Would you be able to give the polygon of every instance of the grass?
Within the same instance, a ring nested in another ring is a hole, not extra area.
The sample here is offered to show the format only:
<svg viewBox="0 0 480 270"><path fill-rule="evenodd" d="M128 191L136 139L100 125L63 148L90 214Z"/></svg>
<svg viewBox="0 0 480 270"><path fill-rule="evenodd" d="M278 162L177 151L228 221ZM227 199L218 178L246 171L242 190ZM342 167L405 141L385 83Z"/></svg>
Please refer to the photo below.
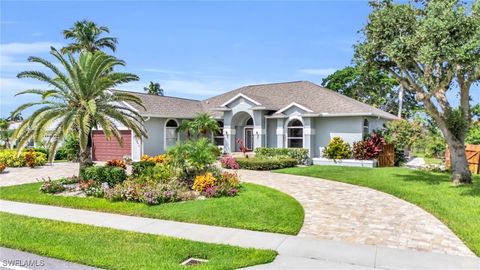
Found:
<svg viewBox="0 0 480 270"><path fill-rule="evenodd" d="M106 269L187 269L179 263L190 257L208 259L207 263L195 266L195 269L232 269L271 262L276 257L276 251L249 249L224 245L210 244L162 236L138 233L106 228L20 216L0 212L0 245L6 247L17 249L55 258Z"/></svg>
<svg viewBox="0 0 480 270"><path fill-rule="evenodd" d="M415 152L412 154L416 157L419 157L424 159L426 164L441 164L444 162L441 159L435 158L426 157L424 152Z"/></svg>
<svg viewBox="0 0 480 270"><path fill-rule="evenodd" d="M302 227L304 214L302 205L288 195L270 188L253 184L243 183L241 192L236 197L226 197L164 204L153 206L149 206L142 203L130 202L112 202L106 199L89 197L85 198L75 197L68 197L45 194L39 191L40 183L34 183L0 188L0 199L58 206L115 213L127 215L147 217L187 222L238 228L260 231L264 231L296 235Z"/></svg>
<svg viewBox="0 0 480 270"><path fill-rule="evenodd" d="M275 172L316 177L338 181L371 188L385 192L415 204L421 207L441 220L457 234L475 254L480 255L480 176L474 176L474 184L470 185L452 186L450 176L446 174L428 172L403 168L364 168L329 166L312 166L283 169Z"/></svg>

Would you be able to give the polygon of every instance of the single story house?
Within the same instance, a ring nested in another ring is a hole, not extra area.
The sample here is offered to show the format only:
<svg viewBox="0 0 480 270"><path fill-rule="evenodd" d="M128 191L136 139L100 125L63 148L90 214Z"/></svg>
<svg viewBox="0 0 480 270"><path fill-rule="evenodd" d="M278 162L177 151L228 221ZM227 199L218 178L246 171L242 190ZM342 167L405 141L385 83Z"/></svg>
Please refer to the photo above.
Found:
<svg viewBox="0 0 480 270"><path fill-rule="evenodd" d="M101 130L93 131L93 158L100 161L118 158L128 155L138 161L143 154L156 155L165 152L168 147L175 145L177 141L186 139L186 134L178 134L177 128L183 120L193 118L200 113L206 112L218 121L222 129L220 133L211 135L215 142L227 153L240 151L238 141L242 140L247 149L252 150L258 147L275 147L279 148L294 147L308 149L311 157L320 157L322 153L321 149L327 145L333 137L339 137L351 144L373 130L382 127L385 122L398 117L320 86L308 81L276 83L245 86L204 100L197 100L174 97L152 95L135 92L129 92L143 100L145 109L135 104L124 103L125 105L135 109L145 118L145 127L148 133L148 138L136 138L127 128L122 131L125 143L121 146L114 140L108 141Z"/></svg>

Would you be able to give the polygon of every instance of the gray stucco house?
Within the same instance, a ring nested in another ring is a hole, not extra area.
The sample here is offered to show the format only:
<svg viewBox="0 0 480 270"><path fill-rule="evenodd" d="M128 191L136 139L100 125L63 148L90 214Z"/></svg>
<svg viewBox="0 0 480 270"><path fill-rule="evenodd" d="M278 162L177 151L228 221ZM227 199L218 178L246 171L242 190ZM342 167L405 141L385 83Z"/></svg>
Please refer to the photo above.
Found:
<svg viewBox="0 0 480 270"><path fill-rule="evenodd" d="M127 130L123 131L126 143L121 147L114 140L106 141L101 130L93 134L93 154L95 161L121 157L129 154L133 160L139 160L142 154L154 155L162 153L178 141L186 139L186 134L179 134L176 129L184 119L190 119L201 113L206 112L219 121L222 131L218 134L212 134L215 143L223 148L226 153L239 151L237 140L242 139L248 149L252 150L258 147L302 147L308 149L311 157L321 157L321 147L326 146L333 137L338 136L350 144L362 139L363 135L381 127L387 121L398 118L383 111L307 81L277 83L245 86L202 101L182 98L150 95L136 92L131 92L142 100L146 109L133 104L124 104L137 110L145 119L145 125L149 138L136 138Z"/></svg>

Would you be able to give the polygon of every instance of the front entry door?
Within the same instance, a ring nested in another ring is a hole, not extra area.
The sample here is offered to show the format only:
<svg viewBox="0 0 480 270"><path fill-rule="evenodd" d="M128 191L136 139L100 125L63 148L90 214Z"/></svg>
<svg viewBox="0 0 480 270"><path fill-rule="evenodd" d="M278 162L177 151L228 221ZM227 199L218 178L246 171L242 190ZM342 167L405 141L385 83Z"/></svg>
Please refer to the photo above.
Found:
<svg viewBox="0 0 480 270"><path fill-rule="evenodd" d="M253 128L245 128L245 148L249 151L251 151L253 148Z"/></svg>

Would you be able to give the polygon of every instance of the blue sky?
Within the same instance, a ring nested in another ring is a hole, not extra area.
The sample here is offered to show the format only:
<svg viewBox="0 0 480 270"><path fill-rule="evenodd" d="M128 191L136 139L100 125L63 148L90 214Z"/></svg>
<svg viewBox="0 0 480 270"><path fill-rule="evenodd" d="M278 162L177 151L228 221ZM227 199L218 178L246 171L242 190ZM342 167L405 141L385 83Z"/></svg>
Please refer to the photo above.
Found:
<svg viewBox="0 0 480 270"><path fill-rule="evenodd" d="M1 116L5 117L18 105L33 98L28 96L12 97L17 91L39 85L35 80L16 79L15 75L22 70L39 69L25 61L31 55L45 57L52 60L48 53L50 45L60 47L68 42L62 38L62 30L71 27L75 20L88 19L109 27L112 35L118 38L119 42L116 56L127 62L126 71L139 75L141 81L118 87L124 89L139 91L150 81L160 82L167 95L201 99L248 84L301 80L308 80L318 83L327 75L350 64L353 53L353 45L361 37L357 32L366 22L369 9L366 1L337 2L333 1L305 2L146 2L123 1L119 2L63 2L55 1L25 2L1 1L0 91Z"/></svg>

